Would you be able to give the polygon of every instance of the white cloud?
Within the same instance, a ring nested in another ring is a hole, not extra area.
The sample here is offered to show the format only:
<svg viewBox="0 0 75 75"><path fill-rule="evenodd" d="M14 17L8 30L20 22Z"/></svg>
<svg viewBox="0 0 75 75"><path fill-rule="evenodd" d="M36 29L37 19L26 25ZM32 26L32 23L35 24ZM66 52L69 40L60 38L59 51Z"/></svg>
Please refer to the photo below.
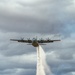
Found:
<svg viewBox="0 0 75 75"><path fill-rule="evenodd" d="M75 75L75 72L72 72L72 75Z"/></svg>

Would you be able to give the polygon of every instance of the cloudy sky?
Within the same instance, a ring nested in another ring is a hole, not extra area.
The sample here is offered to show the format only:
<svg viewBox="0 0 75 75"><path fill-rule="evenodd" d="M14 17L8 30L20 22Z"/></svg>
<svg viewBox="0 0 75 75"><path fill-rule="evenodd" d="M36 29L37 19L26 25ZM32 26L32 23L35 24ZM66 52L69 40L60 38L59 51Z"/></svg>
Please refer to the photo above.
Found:
<svg viewBox="0 0 75 75"><path fill-rule="evenodd" d="M52 73L55 75L75 75L75 0L0 0L0 75L35 75L36 73L36 60L37 56L36 55L36 48L32 47L34 46L29 46L25 44L15 42L11 42L10 39L12 38L16 38L20 39L20 38L24 37L25 39L30 37L31 38L37 36L38 36L38 38L44 37L43 38L51 37L49 38L59 38L63 41L56 43L57 42L50 44L45 45L47 46L42 46L46 53L47 57L47 59L46 59L48 64L51 69ZM56 35L60 35L60 37L58 36L54 36Z"/></svg>

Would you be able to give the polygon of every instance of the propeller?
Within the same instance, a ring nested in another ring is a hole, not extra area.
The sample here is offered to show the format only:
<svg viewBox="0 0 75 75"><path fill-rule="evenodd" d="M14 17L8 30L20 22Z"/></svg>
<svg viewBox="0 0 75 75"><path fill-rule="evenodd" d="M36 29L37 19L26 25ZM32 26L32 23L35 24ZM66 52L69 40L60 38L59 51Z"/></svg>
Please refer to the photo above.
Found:
<svg viewBox="0 0 75 75"><path fill-rule="evenodd" d="M30 38L27 38L27 40L30 40Z"/></svg>
<svg viewBox="0 0 75 75"><path fill-rule="evenodd" d="M50 41L50 38L48 36L47 40Z"/></svg>
<svg viewBox="0 0 75 75"><path fill-rule="evenodd" d="M42 37L40 40L43 41Z"/></svg>
<svg viewBox="0 0 75 75"><path fill-rule="evenodd" d="M21 40L24 40L24 37L22 37Z"/></svg>

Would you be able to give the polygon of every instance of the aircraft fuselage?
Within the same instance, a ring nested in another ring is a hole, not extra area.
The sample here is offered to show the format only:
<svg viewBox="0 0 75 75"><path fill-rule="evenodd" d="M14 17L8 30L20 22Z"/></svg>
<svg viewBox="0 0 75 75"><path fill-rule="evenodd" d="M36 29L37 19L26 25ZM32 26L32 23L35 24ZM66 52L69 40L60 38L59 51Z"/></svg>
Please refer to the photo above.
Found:
<svg viewBox="0 0 75 75"><path fill-rule="evenodd" d="M33 40L32 44L34 47L38 47L39 45L40 44L36 41L38 40Z"/></svg>

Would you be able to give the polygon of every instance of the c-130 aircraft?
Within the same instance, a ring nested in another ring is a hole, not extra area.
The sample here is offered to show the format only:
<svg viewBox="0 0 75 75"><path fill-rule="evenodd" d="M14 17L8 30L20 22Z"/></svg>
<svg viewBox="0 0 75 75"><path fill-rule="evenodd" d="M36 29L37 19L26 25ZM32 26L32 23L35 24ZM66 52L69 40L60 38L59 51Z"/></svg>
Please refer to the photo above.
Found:
<svg viewBox="0 0 75 75"><path fill-rule="evenodd" d="M15 41L23 43L28 43L28 45L33 45L34 47L38 47L40 45L45 45L45 43L52 43L57 41L61 41L59 40L53 40L49 39L49 38L44 40L44 39L41 38L39 41L37 38L33 38L32 41L30 38L26 40L23 39L25 38L20 38L22 39L10 39L11 41Z"/></svg>

